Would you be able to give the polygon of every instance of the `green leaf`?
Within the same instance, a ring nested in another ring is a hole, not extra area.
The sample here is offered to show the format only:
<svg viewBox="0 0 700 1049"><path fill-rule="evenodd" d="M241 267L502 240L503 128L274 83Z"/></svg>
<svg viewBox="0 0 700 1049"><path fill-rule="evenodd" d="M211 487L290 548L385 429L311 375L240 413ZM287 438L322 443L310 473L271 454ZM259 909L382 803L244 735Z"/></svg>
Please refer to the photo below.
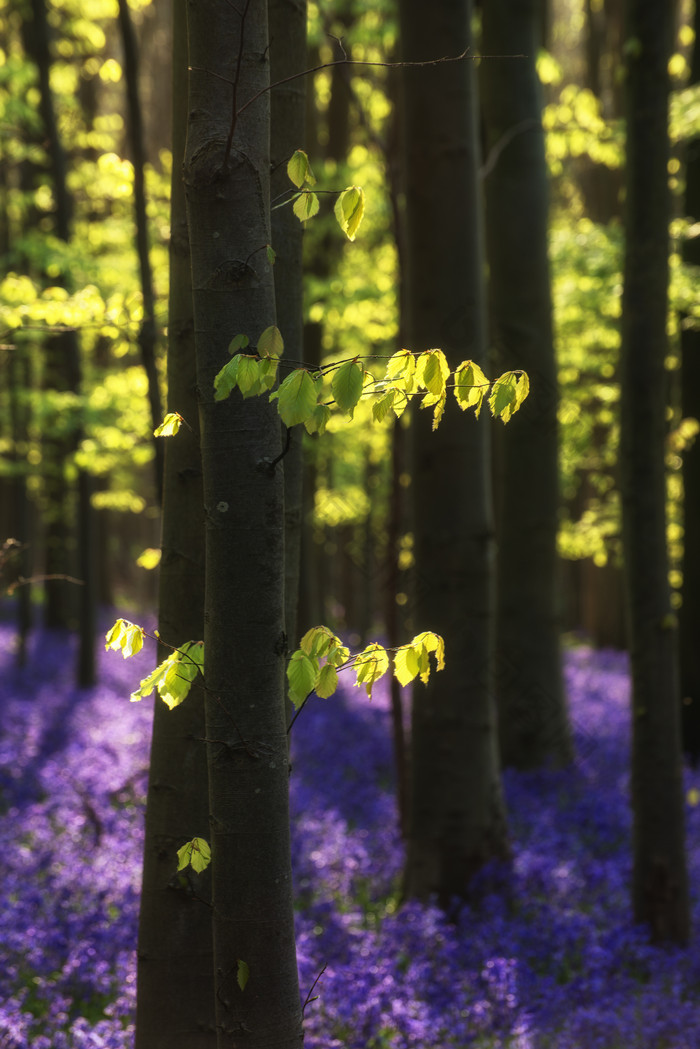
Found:
<svg viewBox="0 0 700 1049"><path fill-rule="evenodd" d="M495 381L492 393L489 399L489 403L493 414L499 416L504 423L509 422L513 415L519 408L528 395L529 391L529 379L526 373L506 372Z"/></svg>
<svg viewBox="0 0 700 1049"><path fill-rule="evenodd" d="M374 684L386 671L390 663L385 649L377 643L371 643L359 654L355 658L353 665L356 675L356 685L358 686L364 683L367 691L368 697L371 701L371 692Z"/></svg>
<svg viewBox="0 0 700 1049"><path fill-rule="evenodd" d="M289 684L288 694L295 707L299 707L314 689L318 672L318 661L309 657L301 648L292 654L287 669L287 676Z"/></svg>
<svg viewBox="0 0 700 1049"><path fill-rule="evenodd" d="M349 413L351 418L354 410L362 394L364 379L364 373L362 367L354 361L349 361L344 364L334 373L331 383L331 390L334 398L340 410Z"/></svg>
<svg viewBox="0 0 700 1049"><path fill-rule="evenodd" d="M300 648L308 655L312 657L325 657L332 649L336 648L342 644L338 637L326 626L321 625L309 629L302 638L300 644Z"/></svg>
<svg viewBox="0 0 700 1049"><path fill-rule="evenodd" d="M329 406L325 404L319 403L315 407L310 417L304 420L304 426L309 434L318 433L319 435L324 433L328 422L332 414Z"/></svg>
<svg viewBox="0 0 700 1049"><path fill-rule="evenodd" d="M507 422L513 413L516 398L517 376L512 372L507 372L494 381L491 393L489 397L489 405L493 415L502 417Z"/></svg>
<svg viewBox="0 0 700 1049"><path fill-rule="evenodd" d="M372 411L374 420L379 422L383 421L387 414L393 406L397 391L394 389L390 389L372 405Z"/></svg>
<svg viewBox="0 0 700 1049"><path fill-rule="evenodd" d="M279 358L266 357L258 363L258 378L262 390L270 390L274 385L276 380Z"/></svg>
<svg viewBox="0 0 700 1049"><path fill-rule="evenodd" d="M287 166L287 172L288 176L294 185L300 190L305 184L310 186L314 185L316 181L311 169L307 153L302 150L296 150L289 160Z"/></svg>
<svg viewBox="0 0 700 1049"><path fill-rule="evenodd" d="M428 653L435 653L437 672L445 668L444 653L445 649L444 642L441 636L431 631L426 631L414 637L411 644L418 656L421 680L426 683L429 677L430 669Z"/></svg>
<svg viewBox="0 0 700 1049"><path fill-rule="evenodd" d="M336 691L338 683L338 679L336 667L332 663L328 662L321 668L315 687L315 692L319 698L328 698Z"/></svg>
<svg viewBox="0 0 700 1049"><path fill-rule="evenodd" d="M279 414L286 426L290 427L306 421L313 413L317 403L318 393L317 387L308 371L304 369L297 369L287 376L276 391Z"/></svg>
<svg viewBox="0 0 700 1049"><path fill-rule="evenodd" d="M214 381L214 397L215 401L220 401L228 398L230 394L237 384L237 375L239 364L243 358L241 354L236 354L216 375Z"/></svg>
<svg viewBox="0 0 700 1049"><path fill-rule="evenodd" d="M233 355L247 348L249 344L249 340L247 336L243 334L237 334L231 341L228 348L229 354Z"/></svg>
<svg viewBox="0 0 700 1049"><path fill-rule="evenodd" d="M454 372L454 392L459 406L463 411L471 407L475 408L475 414L478 419L484 397L489 387L489 382L480 367L472 361L463 361Z"/></svg>
<svg viewBox="0 0 700 1049"><path fill-rule="evenodd" d="M281 333L275 325L271 325L262 332L258 340L257 351L260 357L280 357L283 355L284 343Z"/></svg>
<svg viewBox="0 0 700 1049"><path fill-rule="evenodd" d="M319 200L317 195L311 191L303 190L293 203L293 212L300 221L305 221L311 218L317 214L319 210Z"/></svg>
<svg viewBox="0 0 700 1049"><path fill-rule="evenodd" d="M248 356L241 356L238 366L237 373L237 384L244 398L250 397L259 393L260 389L258 365L258 360Z"/></svg>
<svg viewBox="0 0 700 1049"><path fill-rule="evenodd" d="M177 413L167 413L163 421L154 431L154 436L169 436L177 434L183 421L181 416Z"/></svg>
<svg viewBox="0 0 700 1049"><path fill-rule="evenodd" d="M365 203L364 190L356 185L345 189L337 199L334 209L334 213L341 228L350 241L354 241L358 229L364 215Z"/></svg>
<svg viewBox="0 0 700 1049"><path fill-rule="evenodd" d="M413 645L404 645L397 648L394 658L394 673L401 686L405 686L415 679L419 672L419 655Z"/></svg>
<svg viewBox="0 0 700 1049"><path fill-rule="evenodd" d="M178 864L177 871L183 871L187 866L191 866L196 873L200 873L207 868L211 860L211 850L209 845L205 839L196 837L177 850Z"/></svg>
<svg viewBox="0 0 700 1049"><path fill-rule="evenodd" d="M186 698L197 675L203 672L203 642L186 642L179 649L172 653L141 682L139 688L131 694L130 699L135 702L150 695L155 688L162 699L171 710L180 705Z"/></svg>
<svg viewBox="0 0 700 1049"><path fill-rule="evenodd" d="M440 397L444 393L450 372L449 366L443 352L438 349L430 349L420 355L417 362L416 371L418 383L423 385L430 393Z"/></svg>
<svg viewBox="0 0 700 1049"><path fill-rule="evenodd" d="M276 258L276 252L269 243L266 247L266 253L268 261L271 266L275 264Z"/></svg>
<svg viewBox="0 0 700 1049"><path fill-rule="evenodd" d="M104 649L121 650L124 660L138 653L143 648L144 631L142 627L120 618L115 623L105 636L106 644Z"/></svg>
<svg viewBox="0 0 700 1049"><path fill-rule="evenodd" d="M237 982L239 987L242 992L244 991L250 976L250 970L248 965L245 961L238 959L237 962Z"/></svg>

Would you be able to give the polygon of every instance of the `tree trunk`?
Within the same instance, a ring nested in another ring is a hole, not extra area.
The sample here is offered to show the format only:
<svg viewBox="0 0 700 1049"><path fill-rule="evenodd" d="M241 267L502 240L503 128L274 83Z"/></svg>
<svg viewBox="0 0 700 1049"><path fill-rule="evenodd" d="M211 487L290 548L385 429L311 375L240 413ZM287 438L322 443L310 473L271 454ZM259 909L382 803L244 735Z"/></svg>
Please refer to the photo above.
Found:
<svg viewBox="0 0 700 1049"><path fill-rule="evenodd" d="M289 840L287 742L284 694L284 540L282 464L273 465L281 450L279 419L274 405L257 396L244 401L237 393L223 402L214 402L213 378L229 358L226 350L232 337L244 332L252 343L275 320L273 278L265 247L270 241L269 198L269 94L262 94L239 115L238 109L269 86L266 2L251 0L239 9L208 0L193 0L187 5L191 71L185 175L191 250L206 532L205 684L212 866L215 993L218 1045L284 1049L302 1045L301 1016L296 965Z"/></svg>
<svg viewBox="0 0 700 1049"><path fill-rule="evenodd" d="M138 951L137 1015L135 1049L212 1049L216 1044L210 870L188 877L175 875L177 848L197 835L208 839L209 811L203 688L196 682L185 703L171 711L159 699L155 706L148 789ZM189 245L182 169L187 117L187 26L184 0L175 0L173 14L173 155L171 213L168 379L169 410L179 412L187 422L175 437L165 439L165 462L159 600L159 631L164 644L175 646L204 637L204 519ZM161 660L170 653L163 645Z"/></svg>
<svg viewBox="0 0 700 1049"><path fill-rule="evenodd" d="M679 616L681 691L683 707L683 748L696 765L700 759L700 647L697 642L700 631L700 438L696 437L695 442L683 452L683 514L684 536L682 605ZM681 324L682 379L681 406L683 417L700 419L700 331L695 325ZM700 221L700 134L686 144L686 186L685 211L692 224ZM700 82L700 4L696 4L694 18L695 40L691 76L691 82L696 85ZM700 237L688 237L683 248L683 257L686 264L700 265Z"/></svg>
<svg viewBox="0 0 700 1049"><path fill-rule="evenodd" d="M303 360L303 340L302 225L289 206L275 208L271 213L272 245L276 253L274 276L277 323L285 341L285 356L294 361ZM298 648L297 627L302 516L303 429L297 426L283 436L290 444L284 458L285 534L285 630L289 651ZM296 150L305 147L306 99L306 78L302 77L274 88L271 93L271 190L273 202L291 186L286 171L288 160ZM270 77L273 84L306 69L306 0L268 0L270 45Z"/></svg>
<svg viewBox="0 0 700 1049"><path fill-rule="evenodd" d="M684 807L679 722L679 699L675 617L671 611L666 541L665 486L666 391L665 370L670 200L668 184L668 63L671 53L673 20L672 6L648 0L628 0L626 38L631 43L627 53L627 188L625 226L626 235L622 327L621 469L623 506L623 536L632 677L632 798L634 813L634 859L633 896L635 919L649 924L653 939L685 943L689 934L688 890L684 846Z"/></svg>
<svg viewBox="0 0 700 1049"><path fill-rule="evenodd" d="M496 627L496 678L502 763L522 768L565 763L571 759L571 743L562 678L556 544L559 506L557 428L558 389L553 340L547 235L548 215L548 186L541 115L542 99L535 63L541 18L540 0L491 0L483 6L482 49L486 55L526 55L524 59L484 60L479 69L486 142L486 236L489 271L489 300L496 375L507 369L525 369L533 390L517 419L498 431L498 573Z"/></svg>
<svg viewBox="0 0 700 1049"><path fill-rule="evenodd" d="M499 776L495 712L491 679L493 619L493 532L489 480L489 419L466 417L450 402L438 430L432 434L426 413L415 419L413 474L416 573L415 628L435 630L445 638L447 666L426 688L416 686L413 697L411 794L405 893L422 899L436 893L442 905L467 894L471 876L490 859L507 856L505 814ZM441 346L452 368L465 358L485 363L475 78L471 61L404 70L404 117L406 184L408 340L412 351ZM472 5L466 0L442 0L428 10L416 0L401 0L400 21L404 60L422 60L454 55L467 46Z"/></svg>
<svg viewBox="0 0 700 1049"><path fill-rule="evenodd" d="M162 407L156 353L157 339L155 317L155 296L149 252L149 242L145 187L145 156L142 113L139 92L139 65L136 39L127 0L118 0L119 20L122 39L127 99L128 127L134 173L134 210L136 229L136 248L138 256L144 315L139 334L141 357L148 384L148 400L154 430L162 421ZM154 477L157 502L162 507L163 494L164 442L154 436Z"/></svg>

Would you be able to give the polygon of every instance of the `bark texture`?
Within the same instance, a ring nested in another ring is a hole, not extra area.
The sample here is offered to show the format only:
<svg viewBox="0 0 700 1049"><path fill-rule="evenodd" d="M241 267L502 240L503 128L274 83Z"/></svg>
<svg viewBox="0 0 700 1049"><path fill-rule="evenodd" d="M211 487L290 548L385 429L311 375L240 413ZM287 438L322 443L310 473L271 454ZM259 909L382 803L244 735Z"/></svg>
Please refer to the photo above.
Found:
<svg viewBox="0 0 700 1049"><path fill-rule="evenodd" d="M412 717L412 775L405 891L421 899L436 893L443 905L468 893L470 878L490 859L507 856L505 816L499 774L494 700L491 686L494 544L489 477L489 421L462 415L455 403L449 403L439 429L432 434L426 412L416 417L412 483L415 512L415 627L440 632L446 643L447 669L414 690ZM484 315L476 124L476 87L471 61L404 70L404 108L407 251L407 316L405 328L410 350L441 347L453 367L466 358L484 363ZM454 55L467 46L471 7L465 0L442 0L429 9L415 0L402 0L400 13L403 59L420 60Z"/></svg>
<svg viewBox="0 0 700 1049"><path fill-rule="evenodd" d="M279 418L265 398L214 400L214 377L228 359L227 346L234 335L246 333L254 346L260 333L275 320L273 278L265 247L270 241L269 198L269 94L264 93L269 83L267 5L263 0L249 0L239 8L213 0L195 0L187 5L191 71L185 176L191 251L206 532L205 699L209 780L217 1034L219 1046L285 1049L302 1045L301 1016L296 965L289 842L287 739L284 702L284 556L283 477Z"/></svg>
<svg viewBox="0 0 700 1049"><path fill-rule="evenodd" d="M621 475L623 504L623 535L632 678L632 797L634 813L634 855L633 900L636 920L649 924L653 939L686 942L689 931L688 889L684 845L684 808L680 738L676 621L671 611L666 540L666 486L665 482L666 386L664 367L667 316L669 191L668 184L668 68L672 38L672 6L645 0L628 0L627 13L627 193L625 223L626 237L622 329Z"/></svg>
<svg viewBox="0 0 700 1049"><path fill-rule="evenodd" d="M213 1049L216 1045L210 873L176 875L176 849L195 836L209 838L209 811L203 688L197 682L183 704L171 711L159 700L155 707L149 773L138 950L137 1012L135 1049ZM173 15L173 116L168 371L168 407L187 421L176 437L161 439L165 447L164 489L159 590L159 629L162 641L173 646L204 637L204 520L189 245L182 174L187 118L187 50L185 0L175 0ZM171 651L162 646L158 658L164 659Z"/></svg>
<svg viewBox="0 0 700 1049"><path fill-rule="evenodd" d="M522 768L565 763L571 758L571 743L562 679L556 545L559 509L557 427L558 389L552 329L550 281L547 238L548 214L548 185L541 120L542 98L535 64L541 20L541 0L491 0L483 6L482 49L486 55L526 55L519 59L494 59L481 62L479 74L486 143L485 181L486 231L493 372L522 368L530 377L531 394L510 425L496 428L496 459L498 566L495 681L498 703L502 763Z"/></svg>

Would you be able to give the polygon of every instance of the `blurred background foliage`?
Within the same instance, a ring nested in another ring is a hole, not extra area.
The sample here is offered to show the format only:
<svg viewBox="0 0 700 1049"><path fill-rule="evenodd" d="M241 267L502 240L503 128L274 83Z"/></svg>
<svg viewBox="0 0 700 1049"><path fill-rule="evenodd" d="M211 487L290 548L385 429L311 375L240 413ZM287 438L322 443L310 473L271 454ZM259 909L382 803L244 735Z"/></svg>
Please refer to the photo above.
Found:
<svg viewBox="0 0 700 1049"><path fill-rule="evenodd" d="M0 0L0 519L2 535L18 533L18 490L26 497L26 576L44 571L47 523L55 509L55 474L68 485L80 467L94 477L92 504L98 518L99 597L104 602L134 603L155 599L154 558L141 554L158 546L158 517L147 385L137 342L143 313L133 215L134 171L125 121L125 90L116 0L52 0L47 6L52 48L51 81L72 209L72 233L68 242L57 235L54 180L41 118L38 73L20 2ZM550 259L559 377L562 505L559 537L567 629L584 631L597 643L624 643L620 573L620 503L617 472L622 235L622 168L624 157L620 66L622 4L577 0L551 0L539 70L548 101L543 115L551 180ZM391 353L402 343L399 322L401 244L396 221L403 196L396 134L402 111L392 68L368 65L325 69L315 74L308 104L306 147L321 191L362 184L367 198L366 219L353 245L338 236L329 194L305 234L305 358L309 363ZM371 422L369 406L361 407L352 422L334 417L323 439L306 437L307 523L303 617L365 632L382 627L387 597L383 572L392 494L411 482L392 458L392 442L401 429ZM700 85L690 83L691 3L679 2L671 122L674 153L668 170L677 210L672 226L670 336L667 376L671 403L667 464L672 585L679 590L683 534L681 465L698 427L680 411L679 337L681 328L700 324L697 268L683 261L682 244L699 231L684 219L684 145L700 133ZM165 398L169 221L170 5L130 0L141 53L140 89L146 130L146 176L151 262L155 279L158 375ZM358 0L326 0L309 4L309 66L347 56L359 62L385 62L395 56L398 18L390 0L368 6ZM46 348L67 328L78 332L83 374L76 389L54 380ZM68 438L79 415L81 440L57 459L45 439ZM400 571L411 566L410 522L402 522Z"/></svg>

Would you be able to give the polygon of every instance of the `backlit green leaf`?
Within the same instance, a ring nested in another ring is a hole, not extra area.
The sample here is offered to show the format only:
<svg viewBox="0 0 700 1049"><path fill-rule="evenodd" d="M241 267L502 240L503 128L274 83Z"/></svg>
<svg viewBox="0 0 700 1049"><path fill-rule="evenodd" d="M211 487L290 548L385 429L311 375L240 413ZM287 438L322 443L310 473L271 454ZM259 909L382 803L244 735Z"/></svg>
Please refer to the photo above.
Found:
<svg viewBox="0 0 700 1049"><path fill-rule="evenodd" d="M315 685L318 671L318 661L310 657L300 649L293 653L287 668L287 676L289 684L288 695L295 707L299 707L313 690Z"/></svg>
<svg viewBox="0 0 700 1049"><path fill-rule="evenodd" d="M418 382L423 385L432 394L440 396L444 393L446 384L450 371L447 361L443 352L438 349L430 349L421 354L418 359L416 367L416 377Z"/></svg>
<svg viewBox="0 0 700 1049"><path fill-rule="evenodd" d="M290 427L306 421L313 413L317 403L318 393L317 387L308 371L304 369L297 369L287 376L276 391L278 402L279 414L286 426Z"/></svg>
<svg viewBox="0 0 700 1049"><path fill-rule="evenodd" d="M242 354L237 354L216 374L214 382L214 400L219 401L228 398L231 392L237 385L237 374L239 365L242 359Z"/></svg>
<svg viewBox="0 0 700 1049"><path fill-rule="evenodd" d="M334 212L341 229L345 232L349 240L354 241L358 229L364 215L365 201L364 190L357 186L347 187L339 196L334 207Z"/></svg>
<svg viewBox="0 0 700 1049"><path fill-rule="evenodd" d="M237 384L244 398L258 394L260 390L258 363L257 359L247 356L241 356L239 362L237 372Z"/></svg>
<svg viewBox="0 0 700 1049"><path fill-rule="evenodd" d="M508 422L519 408L528 395L529 391L529 379L526 373L506 372L495 381L489 401L492 413L499 416L504 423Z"/></svg>
<svg viewBox="0 0 700 1049"><path fill-rule="evenodd" d="M287 172L288 176L294 185L299 189L306 184L311 186L315 184L316 180L311 169L307 153L302 150L296 150L292 155L287 164Z"/></svg>
<svg viewBox="0 0 700 1049"><path fill-rule="evenodd" d="M393 406L397 391L394 389L390 389L372 405L372 411L374 420L379 422L383 421L387 414Z"/></svg>
<svg viewBox="0 0 700 1049"><path fill-rule="evenodd" d="M336 403L341 410L352 414L362 394L364 378L364 373L362 367L354 361L349 361L344 364L334 373L331 383L331 390Z"/></svg>
<svg viewBox="0 0 700 1049"><path fill-rule="evenodd" d="M284 343L281 333L276 325L271 325L262 332L258 340L257 351L260 357L280 357L283 355Z"/></svg>
<svg viewBox="0 0 700 1049"><path fill-rule="evenodd" d="M413 680L419 674L419 660L417 652L412 645L403 645L398 648L394 657L394 673L400 684L404 687Z"/></svg>
<svg viewBox="0 0 700 1049"><path fill-rule="evenodd" d="M332 414L329 406L325 404L319 403L315 407L310 417L304 420L304 424L306 429L309 434L318 433L319 435L324 433L328 422Z"/></svg>
<svg viewBox="0 0 700 1049"><path fill-rule="evenodd" d="M124 660L138 653L143 648L144 631L142 627L120 618L115 623L105 636L106 644L104 649L121 650Z"/></svg>
<svg viewBox="0 0 700 1049"><path fill-rule="evenodd" d="M317 195L310 191L302 191L293 204L293 212L300 221L305 221L311 218L317 214L319 210L319 200Z"/></svg>
<svg viewBox="0 0 700 1049"><path fill-rule="evenodd" d="M457 401L462 410L473 407L478 418L483 400L488 390L489 382L480 367L472 361L463 361L456 370L454 376L454 390Z"/></svg>
<svg viewBox="0 0 700 1049"><path fill-rule="evenodd" d="M390 663L385 649L377 643L371 643L354 660L353 667L356 673L356 685L365 684L368 697L371 701L372 686L386 671Z"/></svg>
<svg viewBox="0 0 700 1049"><path fill-rule="evenodd" d="M328 662L321 668L315 688L315 692L319 698L328 698L336 691L338 682L337 671L335 666L332 663Z"/></svg>
<svg viewBox="0 0 700 1049"><path fill-rule="evenodd" d="M154 436L169 436L177 434L182 423L182 417L177 413L167 413L163 421L154 431Z"/></svg>
<svg viewBox="0 0 700 1049"><path fill-rule="evenodd" d="M211 860L211 850L209 845L204 838L195 837L177 850L178 864L177 870L181 871L190 865L196 873L200 873L207 868Z"/></svg>

